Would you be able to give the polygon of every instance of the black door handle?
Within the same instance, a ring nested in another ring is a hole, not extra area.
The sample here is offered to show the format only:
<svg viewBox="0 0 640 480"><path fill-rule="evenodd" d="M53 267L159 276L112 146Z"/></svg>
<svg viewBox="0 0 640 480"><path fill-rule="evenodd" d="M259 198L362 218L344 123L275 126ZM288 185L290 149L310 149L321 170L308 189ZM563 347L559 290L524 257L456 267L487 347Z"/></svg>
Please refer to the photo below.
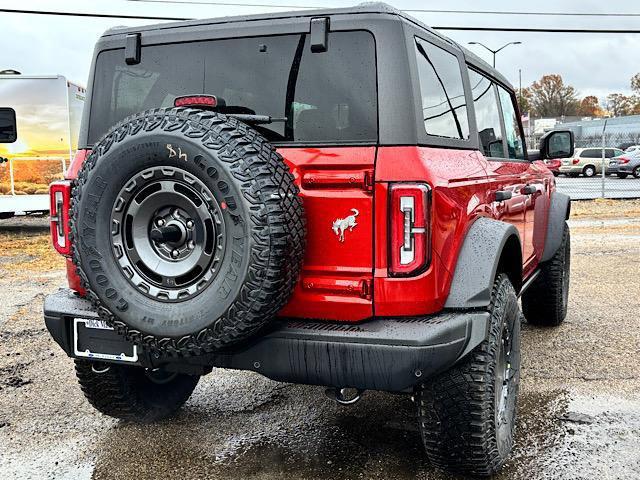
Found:
<svg viewBox="0 0 640 480"><path fill-rule="evenodd" d="M523 194L530 195L534 194L537 192L537 188L533 185L527 185L521 189L521 193Z"/></svg>
<svg viewBox="0 0 640 480"><path fill-rule="evenodd" d="M495 201L502 201L506 200L511 199L513 194L512 191L500 191L500 190L495 192Z"/></svg>

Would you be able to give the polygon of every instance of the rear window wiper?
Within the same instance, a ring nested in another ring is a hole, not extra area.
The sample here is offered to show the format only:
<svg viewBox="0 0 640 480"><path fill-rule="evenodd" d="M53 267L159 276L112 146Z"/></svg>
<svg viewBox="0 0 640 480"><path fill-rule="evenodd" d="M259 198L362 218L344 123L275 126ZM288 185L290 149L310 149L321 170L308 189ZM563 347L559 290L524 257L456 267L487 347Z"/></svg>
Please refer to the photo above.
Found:
<svg viewBox="0 0 640 480"><path fill-rule="evenodd" d="M188 107L192 107L215 111L237 119L246 123L259 124L268 124L276 122L286 122L288 117L273 117L266 115L255 114L255 111L247 107L235 105L227 105L226 101L221 97L213 95L199 94L194 95L187 95L176 97L173 104L177 107L183 106Z"/></svg>
<svg viewBox="0 0 640 480"><path fill-rule="evenodd" d="M226 114L226 116L238 119L238 120L246 123L259 124L268 124L278 122L286 122L288 117L274 117L266 115L250 114Z"/></svg>

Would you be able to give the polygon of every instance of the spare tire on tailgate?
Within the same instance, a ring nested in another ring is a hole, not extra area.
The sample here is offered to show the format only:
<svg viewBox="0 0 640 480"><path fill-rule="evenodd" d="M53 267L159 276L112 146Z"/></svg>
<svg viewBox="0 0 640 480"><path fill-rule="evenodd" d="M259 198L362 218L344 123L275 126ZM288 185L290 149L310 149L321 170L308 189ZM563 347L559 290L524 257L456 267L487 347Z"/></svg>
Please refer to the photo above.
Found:
<svg viewBox="0 0 640 480"><path fill-rule="evenodd" d="M191 109L173 108L147 111L130 117L113 127L96 145L84 164L73 187L72 216L73 259L88 297L96 307L101 318L127 338L156 355L194 355L215 350L246 338L268 323L286 303L298 279L304 251L305 227L302 203L292 175L282 158L260 134L245 124L220 114Z"/></svg>

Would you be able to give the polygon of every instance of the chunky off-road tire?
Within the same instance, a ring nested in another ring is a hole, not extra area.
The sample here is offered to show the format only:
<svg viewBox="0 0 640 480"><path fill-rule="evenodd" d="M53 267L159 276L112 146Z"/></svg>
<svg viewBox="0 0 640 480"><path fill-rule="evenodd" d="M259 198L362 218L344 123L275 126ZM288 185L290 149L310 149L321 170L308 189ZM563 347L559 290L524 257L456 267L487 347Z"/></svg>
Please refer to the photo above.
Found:
<svg viewBox="0 0 640 480"><path fill-rule="evenodd" d="M570 280L570 231L565 221L562 243L558 250L550 260L540 265L540 273L527 290L522 294L522 301L523 313L528 323L539 326L558 326L563 322L567 314Z"/></svg>
<svg viewBox="0 0 640 480"><path fill-rule="evenodd" d="M506 274L501 274L495 279L490 307L490 327L488 339L482 343L460 363L417 388L415 394L418 411L419 426L428 459L434 466L468 475L489 476L498 471L506 460L512 448L516 416L516 406L519 384L520 352L520 326L518 300L514 289Z"/></svg>
<svg viewBox="0 0 640 480"><path fill-rule="evenodd" d="M235 119L216 113L184 108L150 110L130 117L115 126L97 143L81 169L72 189L71 225L74 261L82 284L100 316L120 334L155 356L190 356L212 351L245 339L267 324L287 302L299 277L305 244L305 223L302 202L293 177L283 159L258 132Z"/></svg>
<svg viewBox="0 0 640 480"><path fill-rule="evenodd" d="M157 371L149 371L140 367L119 365L76 360L75 364L77 377L83 393L92 406L105 415L124 420L141 423L149 423L172 416L188 399L199 381L199 376L195 376Z"/></svg>

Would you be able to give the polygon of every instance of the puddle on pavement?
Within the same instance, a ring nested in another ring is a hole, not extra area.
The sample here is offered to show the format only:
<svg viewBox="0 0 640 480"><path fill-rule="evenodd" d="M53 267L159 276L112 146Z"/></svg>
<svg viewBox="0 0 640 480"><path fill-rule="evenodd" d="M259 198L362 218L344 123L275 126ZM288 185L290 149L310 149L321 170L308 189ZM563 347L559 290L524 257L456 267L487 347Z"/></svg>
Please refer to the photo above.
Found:
<svg viewBox="0 0 640 480"><path fill-rule="evenodd" d="M453 477L431 469L424 457L414 414L414 406L407 397L369 392L360 403L350 408L342 408L311 395L321 392L311 387L295 387L302 397L289 393L272 405L264 404L256 411L221 414L219 418L212 418L196 408L173 421L154 426L119 424L109 432L96 447L97 457L93 478L153 478L169 473L170 477L192 478L208 477L253 479L280 478L313 479L340 477L345 478L407 478L440 479ZM587 397L557 391L546 393L525 393L520 397L518 430L513 455L498 479L543 479L640 478L640 401L627 401L614 397Z"/></svg>

